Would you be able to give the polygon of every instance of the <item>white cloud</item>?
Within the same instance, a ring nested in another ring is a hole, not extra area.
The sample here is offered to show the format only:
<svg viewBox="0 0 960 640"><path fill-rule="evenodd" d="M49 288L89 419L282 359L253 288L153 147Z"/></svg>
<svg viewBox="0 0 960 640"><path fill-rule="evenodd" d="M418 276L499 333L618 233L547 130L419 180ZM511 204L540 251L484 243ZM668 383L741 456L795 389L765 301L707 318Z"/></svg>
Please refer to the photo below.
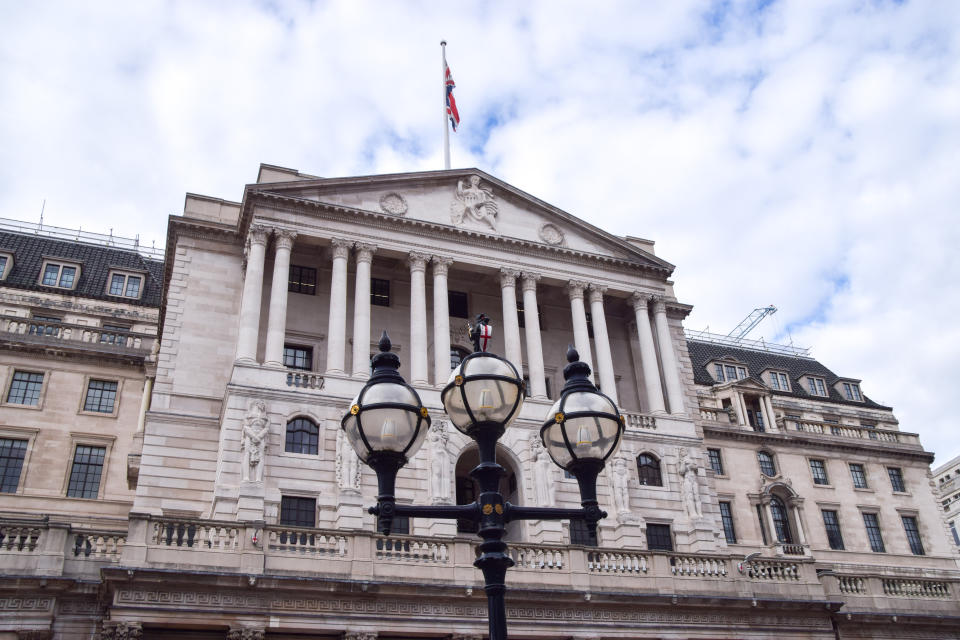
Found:
<svg viewBox="0 0 960 640"><path fill-rule="evenodd" d="M768 338L790 325L793 336L839 374L862 378L865 392L894 406L905 430L919 432L941 461L959 453L949 412L954 364L960 360L960 293L957 155L960 144L960 15L950 1L917 3L777 1L758 11L759 2L703 3L459 3L440 10L434 3L67 3L8 3L0 62L0 216L34 219L46 197L48 222L163 240L167 214L179 212L186 190L235 199L263 161L323 176L428 169L440 167L439 39L446 38L464 124L453 143L454 166L476 165L611 232L653 238L661 256L677 265L677 292L696 307L688 326L729 329L754 307L774 303L781 311L757 330Z"/></svg>

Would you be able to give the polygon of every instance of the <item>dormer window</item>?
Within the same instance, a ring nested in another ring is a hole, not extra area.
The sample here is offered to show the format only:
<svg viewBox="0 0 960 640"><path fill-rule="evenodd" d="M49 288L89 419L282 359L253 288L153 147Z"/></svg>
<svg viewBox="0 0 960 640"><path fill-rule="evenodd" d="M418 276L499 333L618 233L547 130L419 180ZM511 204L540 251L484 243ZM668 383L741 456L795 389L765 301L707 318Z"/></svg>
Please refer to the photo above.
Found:
<svg viewBox="0 0 960 640"><path fill-rule="evenodd" d="M8 274L12 270L13 264L13 256L8 253L0 253L0 281L5 280Z"/></svg>
<svg viewBox="0 0 960 640"><path fill-rule="evenodd" d="M807 377L808 388L811 395L826 397L829 395L826 390L825 381L821 378Z"/></svg>
<svg viewBox="0 0 960 640"><path fill-rule="evenodd" d="M59 261L47 260L43 262L40 284L47 286L73 290L79 277L80 268L79 265Z"/></svg>
<svg viewBox="0 0 960 640"><path fill-rule="evenodd" d="M841 386L845 397L848 400L862 402L863 399L858 384L854 383L848 383L844 382Z"/></svg>
<svg viewBox="0 0 960 640"><path fill-rule="evenodd" d="M143 286L143 277L142 275L119 271L111 271L108 282L108 295L130 298L140 298Z"/></svg>
<svg viewBox="0 0 960 640"><path fill-rule="evenodd" d="M714 366L714 376L717 382L734 381L747 378L747 371L745 367L733 365L716 363Z"/></svg>
<svg viewBox="0 0 960 640"><path fill-rule="evenodd" d="M770 371L768 374L769 383L771 388L775 390L790 391L789 378L786 373Z"/></svg>

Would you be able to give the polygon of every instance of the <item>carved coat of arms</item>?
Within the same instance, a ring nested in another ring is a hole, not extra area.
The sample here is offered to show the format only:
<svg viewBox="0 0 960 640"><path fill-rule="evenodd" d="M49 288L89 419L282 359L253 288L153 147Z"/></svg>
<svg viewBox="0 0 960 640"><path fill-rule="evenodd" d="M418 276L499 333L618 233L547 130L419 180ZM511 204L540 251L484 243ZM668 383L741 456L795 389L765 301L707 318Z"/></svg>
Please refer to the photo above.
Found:
<svg viewBox="0 0 960 640"><path fill-rule="evenodd" d="M468 185L464 179L459 180L457 185L456 198L451 204L451 219L453 223L459 225L466 221L473 221L488 225L492 230L496 231L498 211L491 188L487 185L481 184L479 176L474 175L469 177Z"/></svg>

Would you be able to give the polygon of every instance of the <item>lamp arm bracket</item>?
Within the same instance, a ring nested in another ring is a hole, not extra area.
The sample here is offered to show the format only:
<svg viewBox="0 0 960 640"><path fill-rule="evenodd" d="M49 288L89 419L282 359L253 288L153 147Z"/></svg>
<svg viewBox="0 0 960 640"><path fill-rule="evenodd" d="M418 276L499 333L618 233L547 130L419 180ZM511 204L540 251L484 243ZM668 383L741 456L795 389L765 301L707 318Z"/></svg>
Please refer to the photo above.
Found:
<svg viewBox="0 0 960 640"><path fill-rule="evenodd" d="M433 506L423 505L394 504L394 516L403 516L419 518L460 519L479 521L480 515L480 506L476 503L465 505L437 505ZM379 515L380 509L378 505L369 508L368 512L374 515Z"/></svg>
<svg viewBox="0 0 960 640"><path fill-rule="evenodd" d="M519 520L562 520L566 519L575 520L585 520L588 516L588 510L583 508L577 509L542 507L529 507L514 505L507 501L504 512L504 521L507 522Z"/></svg>

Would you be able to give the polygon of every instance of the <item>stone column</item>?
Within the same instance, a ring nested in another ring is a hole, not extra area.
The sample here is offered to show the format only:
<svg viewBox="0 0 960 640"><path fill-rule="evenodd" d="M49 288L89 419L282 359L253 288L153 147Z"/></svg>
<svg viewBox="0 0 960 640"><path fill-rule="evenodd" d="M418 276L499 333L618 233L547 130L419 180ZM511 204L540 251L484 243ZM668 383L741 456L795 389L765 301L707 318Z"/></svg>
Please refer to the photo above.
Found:
<svg viewBox="0 0 960 640"><path fill-rule="evenodd" d="M531 396L535 399L547 400L544 366L536 292L537 281L542 277L538 274L526 273L522 274L522 287L524 307L525 332L528 369Z"/></svg>
<svg viewBox="0 0 960 640"><path fill-rule="evenodd" d="M586 318L584 302L584 292L588 285L584 281L570 280L567 284L567 290L570 300L574 338L574 343L581 360L591 366L591 381L594 377L593 370L594 365L590 342L589 332Z"/></svg>
<svg viewBox="0 0 960 640"><path fill-rule="evenodd" d="M667 397L671 414L684 414L683 390L680 377L679 366L667 320L665 301L661 299L656 299L654 309L655 322L660 349L661 359L664 371L664 379L667 389Z"/></svg>
<svg viewBox="0 0 960 640"><path fill-rule="evenodd" d="M601 391L612 399L614 403L618 403L618 397L616 387L616 382L604 311L603 296L607 288L595 285L590 285L590 303L596 349L597 365L599 375Z"/></svg>
<svg viewBox="0 0 960 640"><path fill-rule="evenodd" d="M410 328L411 332L410 349L410 383L424 385L428 383L427 350L427 325L425 279L425 268L429 256L415 252L410 252L408 258L411 280L410 314Z"/></svg>
<svg viewBox="0 0 960 640"><path fill-rule="evenodd" d="M434 280L433 285L433 322L434 344L434 385L441 387L445 385L450 375L450 331L447 278L449 267L454 261L450 258L435 255L432 259Z"/></svg>
<svg viewBox="0 0 960 640"><path fill-rule="evenodd" d="M518 372L522 372L523 363L521 345L519 321L516 300L516 278L520 275L518 271L504 268L500 269L500 278L502 301L504 356L516 367Z"/></svg>
<svg viewBox="0 0 960 640"><path fill-rule="evenodd" d="M236 357L237 361L256 363L262 295L264 264L268 230L260 225L252 225L248 235L248 254L241 303Z"/></svg>
<svg viewBox="0 0 960 640"><path fill-rule="evenodd" d="M370 323L371 307L370 302L371 268L372 257L377 248L370 244L357 243L355 256L356 260L356 271L354 305L352 372L354 378L365 379L369 377L370 354Z"/></svg>
<svg viewBox="0 0 960 640"><path fill-rule="evenodd" d="M741 392L735 390L733 397L736 404L736 411L738 415L738 425L743 426L749 426L749 422L748 411L745 400Z"/></svg>
<svg viewBox="0 0 960 640"><path fill-rule="evenodd" d="M665 405L652 330L648 313L648 295L635 292L631 297L636 319L637 333L640 350L645 395L647 400L648 411L652 413L665 413Z"/></svg>
<svg viewBox="0 0 960 640"><path fill-rule="evenodd" d="M289 280L290 254L297 234L293 231L280 229L275 232L275 254L265 351L265 365L279 367L283 365L283 348L285 337Z"/></svg>
<svg viewBox="0 0 960 640"><path fill-rule="evenodd" d="M780 431L776 422L776 417L770 396L761 396L761 401L766 410L767 418L768 422L767 427L767 431Z"/></svg>
<svg viewBox="0 0 960 640"><path fill-rule="evenodd" d="M802 500L792 499L789 505L794 511L794 519L797 531L797 537L796 544L805 545L807 544L803 523L804 511L802 505Z"/></svg>
<svg viewBox="0 0 960 640"><path fill-rule="evenodd" d="M332 274L329 313L327 344L327 373L341 374L345 372L345 366L347 283L347 261L352 242L334 237L331 241L332 263Z"/></svg>

